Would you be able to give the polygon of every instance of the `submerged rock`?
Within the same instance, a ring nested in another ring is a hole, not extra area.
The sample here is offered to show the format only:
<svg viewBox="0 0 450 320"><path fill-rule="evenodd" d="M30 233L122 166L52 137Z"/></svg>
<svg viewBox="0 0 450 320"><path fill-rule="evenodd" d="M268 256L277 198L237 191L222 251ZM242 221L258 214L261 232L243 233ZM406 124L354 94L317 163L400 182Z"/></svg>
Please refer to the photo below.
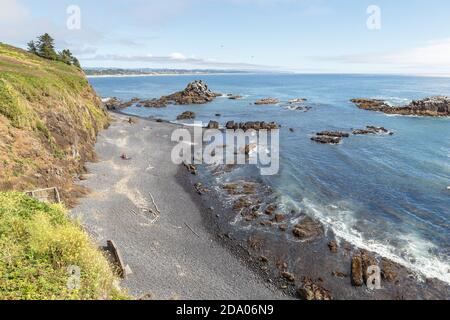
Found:
<svg viewBox="0 0 450 320"><path fill-rule="evenodd" d="M337 131L324 131L316 134L318 136L325 136L334 137L343 138L347 138L351 135L348 133Z"/></svg>
<svg viewBox="0 0 450 320"><path fill-rule="evenodd" d="M289 100L289 104L294 104L303 103L307 101L307 99L303 98L296 98L298 99L293 99Z"/></svg>
<svg viewBox="0 0 450 320"><path fill-rule="evenodd" d="M361 109L382 112L388 114L409 115L439 117L446 117L450 116L450 97L442 96L436 96L434 97L430 97L420 100L412 101L409 105L398 107L390 106L384 100L370 99L353 99L350 101L354 103Z"/></svg>
<svg viewBox="0 0 450 320"><path fill-rule="evenodd" d="M379 134L394 135L394 133L383 127L367 126L366 129L358 129L353 131L352 134L355 135L362 135L375 134Z"/></svg>
<svg viewBox="0 0 450 320"><path fill-rule="evenodd" d="M279 103L280 101L278 99L272 98L265 98L263 99L257 100L255 103L255 105L275 105Z"/></svg>

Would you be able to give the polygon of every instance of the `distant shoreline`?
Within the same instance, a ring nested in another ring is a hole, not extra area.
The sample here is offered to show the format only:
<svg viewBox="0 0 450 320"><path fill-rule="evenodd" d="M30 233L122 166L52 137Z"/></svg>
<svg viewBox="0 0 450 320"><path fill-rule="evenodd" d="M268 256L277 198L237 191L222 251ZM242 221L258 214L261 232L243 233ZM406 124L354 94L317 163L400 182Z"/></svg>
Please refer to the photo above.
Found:
<svg viewBox="0 0 450 320"><path fill-rule="evenodd" d="M216 75L244 75L242 74L248 75L253 74L255 73L247 73L243 72L241 73L172 73L150 74L128 74L96 75L86 75L87 78L118 78L139 77L151 77L172 76L195 76Z"/></svg>

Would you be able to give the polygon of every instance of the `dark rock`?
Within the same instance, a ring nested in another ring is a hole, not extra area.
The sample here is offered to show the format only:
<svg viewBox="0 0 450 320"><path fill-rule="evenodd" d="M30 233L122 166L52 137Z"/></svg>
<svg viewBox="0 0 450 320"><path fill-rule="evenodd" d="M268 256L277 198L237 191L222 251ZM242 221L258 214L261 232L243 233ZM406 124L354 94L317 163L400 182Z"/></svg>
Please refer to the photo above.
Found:
<svg viewBox="0 0 450 320"><path fill-rule="evenodd" d="M435 96L412 102L406 106L396 107L388 105L385 101L373 99L352 99L351 101L357 105L361 109L382 112L388 114L410 115L439 117L446 117L450 116L450 97L442 96Z"/></svg>
<svg viewBox="0 0 450 320"><path fill-rule="evenodd" d="M187 120L194 119L196 118L196 114L195 113L190 111L185 111L187 112L184 112L176 118L178 119L176 120Z"/></svg>
<svg viewBox="0 0 450 320"><path fill-rule="evenodd" d="M197 168L196 166L192 164L188 164L184 163L185 168L193 175L196 175L197 173Z"/></svg>
<svg viewBox="0 0 450 320"><path fill-rule="evenodd" d="M257 121L254 121L242 123L237 123L233 121L229 121L226 125L226 129L231 130L238 130L240 129L244 131L253 130L272 130L279 129L279 125L273 122L269 123Z"/></svg>
<svg viewBox="0 0 450 320"><path fill-rule="evenodd" d="M302 281L302 285L297 291L298 296L303 300L308 300L310 301L315 300L322 301L331 300L332 298L330 292L319 285L315 283L309 278L304 278Z"/></svg>
<svg viewBox="0 0 450 320"><path fill-rule="evenodd" d="M397 264L385 258L382 258L381 267L381 271L382 277L385 281L390 282L395 282L398 276L397 271L396 273Z"/></svg>
<svg viewBox="0 0 450 320"><path fill-rule="evenodd" d="M219 129L219 123L216 121L210 121L207 127L207 129Z"/></svg>
<svg viewBox="0 0 450 320"><path fill-rule="evenodd" d="M264 99L256 100L255 105L275 105L279 103L280 101L278 99L272 98L266 98Z"/></svg>
<svg viewBox="0 0 450 320"><path fill-rule="evenodd" d="M343 139L339 137L323 136L316 136L311 138L312 141L323 144L339 144L342 140Z"/></svg>
<svg viewBox="0 0 450 320"><path fill-rule="evenodd" d="M339 137L337 138L347 138L351 135L348 133L336 131L324 131L316 134L318 136Z"/></svg>
<svg viewBox="0 0 450 320"><path fill-rule="evenodd" d="M276 214L274 220L274 222L279 223L283 222L285 220L285 216L281 214Z"/></svg>
<svg viewBox="0 0 450 320"><path fill-rule="evenodd" d="M319 222L309 217L308 217L294 227L293 234L298 238L302 240L311 240L319 237L323 235L324 232L323 225Z"/></svg>
<svg viewBox="0 0 450 320"><path fill-rule="evenodd" d="M203 104L211 102L217 97L221 94L211 92L207 86L202 80L198 80L188 84L186 88L182 91L166 96L162 96L161 98L142 101L140 103L143 107L160 108L166 107L169 104L185 105L190 104Z"/></svg>
<svg viewBox="0 0 450 320"><path fill-rule="evenodd" d="M194 188L199 195L202 195L209 192L210 190L203 186L202 183L196 183L194 186Z"/></svg>
<svg viewBox="0 0 450 320"><path fill-rule="evenodd" d="M266 208L265 213L265 214L269 215L273 215L275 212L277 208L277 206L275 205L270 205Z"/></svg>
<svg viewBox="0 0 450 320"><path fill-rule="evenodd" d="M367 126L366 129L360 129L352 131L353 135L359 135L378 134L382 134L393 135L394 133L383 127Z"/></svg>
<svg viewBox="0 0 450 320"><path fill-rule="evenodd" d="M291 273L284 271L286 272L282 272L281 275L283 278L290 282L295 282L295 276Z"/></svg>
<svg viewBox="0 0 450 320"><path fill-rule="evenodd" d="M233 121L228 121L226 124L226 129L230 130L234 130L235 128L235 122Z"/></svg>
<svg viewBox="0 0 450 320"><path fill-rule="evenodd" d="M243 98L242 96L238 95L232 95L228 96L228 99L233 100L239 100Z"/></svg>
<svg viewBox="0 0 450 320"><path fill-rule="evenodd" d="M332 271L332 276L336 277L337 278L347 278L348 276L348 275L342 272L338 271L334 271L333 273Z"/></svg>
<svg viewBox="0 0 450 320"><path fill-rule="evenodd" d="M355 255L352 259L351 271L352 285L355 286L359 286L357 287L363 286L364 282L363 277L363 262L361 256L362 255Z"/></svg>
<svg viewBox="0 0 450 320"><path fill-rule="evenodd" d="M289 104L294 104L303 103L307 101L307 99L302 98L299 98L295 99L289 100Z"/></svg>
<svg viewBox="0 0 450 320"><path fill-rule="evenodd" d="M104 102L104 106L108 109L106 110L116 110L120 109L120 106L122 103L118 98L114 97L109 99Z"/></svg>
<svg viewBox="0 0 450 320"><path fill-rule="evenodd" d="M328 246L331 252L333 253L337 253L338 251L338 246L337 242L333 240L334 241L329 242Z"/></svg>
<svg viewBox="0 0 450 320"><path fill-rule="evenodd" d="M167 107L167 101L166 101L163 99L151 99L149 100L144 100L139 102L139 105L143 107L150 108L163 108Z"/></svg>

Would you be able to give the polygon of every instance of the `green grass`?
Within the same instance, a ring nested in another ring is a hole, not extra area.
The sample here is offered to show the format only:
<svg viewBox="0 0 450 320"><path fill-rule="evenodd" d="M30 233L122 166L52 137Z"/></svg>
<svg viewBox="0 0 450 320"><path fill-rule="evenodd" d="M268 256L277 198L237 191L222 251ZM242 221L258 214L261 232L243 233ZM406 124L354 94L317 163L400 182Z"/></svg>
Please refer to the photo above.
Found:
<svg viewBox="0 0 450 320"><path fill-rule="evenodd" d="M17 299L42 300L81 299L127 299L126 295L114 288L115 278L108 263L100 251L93 245L91 240L78 224L69 219L66 214L66 210L61 205L48 205L28 197L20 193L10 192L2 192L0 196L0 299L4 300ZM69 290L70 276L67 269L71 266L78 266L81 271L79 288L74 290Z"/></svg>
<svg viewBox="0 0 450 320"><path fill-rule="evenodd" d="M72 115L80 117L83 122L92 120L84 113L80 114L79 105L87 105L92 96L85 98L87 93L93 92L83 72L77 68L58 61L54 61L43 59L20 49L0 43L0 113L10 120L12 125L18 128L26 128L31 127L35 124L35 120L39 118L38 113L49 111L47 109L52 107L49 103L62 105L67 104L72 104L67 106ZM90 113L95 109L94 120L101 124L106 125L108 121L107 116L99 110L98 105L93 108L89 108Z"/></svg>

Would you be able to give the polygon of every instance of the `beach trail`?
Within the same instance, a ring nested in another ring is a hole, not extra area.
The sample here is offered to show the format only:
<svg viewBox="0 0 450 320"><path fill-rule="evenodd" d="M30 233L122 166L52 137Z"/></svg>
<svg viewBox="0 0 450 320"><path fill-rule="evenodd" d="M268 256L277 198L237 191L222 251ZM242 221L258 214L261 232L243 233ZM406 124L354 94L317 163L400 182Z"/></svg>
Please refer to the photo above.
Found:
<svg viewBox="0 0 450 320"><path fill-rule="evenodd" d="M131 272L121 285L136 297L149 295L154 299L279 299L286 298L282 293L263 281L258 275L253 272L231 252L216 241L214 236L208 231L202 218L202 212L188 193L179 182L179 166L172 163L170 156L174 144L170 140L175 125L138 119L133 125L128 122L129 116L113 115L115 120L109 128L100 134L96 146L99 162L88 164L88 173L80 183L90 189L91 193L85 198L80 200L80 205L71 211L72 216L81 219L82 224L100 245L106 245L106 240L114 240ZM126 155L127 159L122 159L121 155Z"/></svg>

